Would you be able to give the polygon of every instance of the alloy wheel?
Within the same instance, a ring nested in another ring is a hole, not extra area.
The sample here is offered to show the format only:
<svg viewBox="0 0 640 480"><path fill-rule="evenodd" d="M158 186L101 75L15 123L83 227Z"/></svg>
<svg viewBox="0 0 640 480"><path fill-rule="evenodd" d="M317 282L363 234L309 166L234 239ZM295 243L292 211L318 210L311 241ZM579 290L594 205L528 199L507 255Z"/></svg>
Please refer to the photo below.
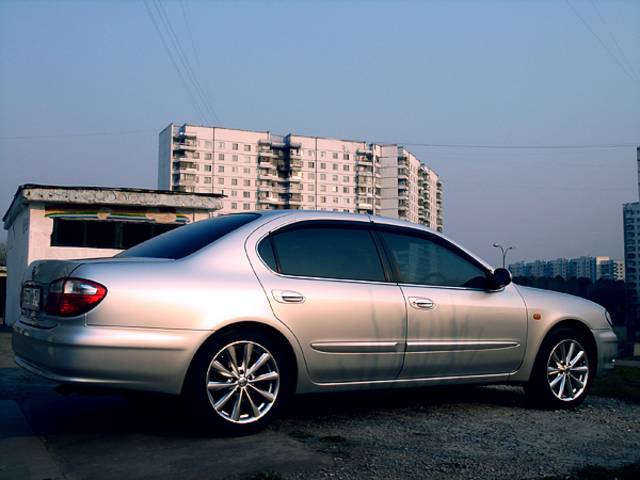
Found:
<svg viewBox="0 0 640 480"><path fill-rule="evenodd" d="M577 341L573 339L565 339L556 345L551 351L547 364L547 376L548 384L552 392L559 400L568 402L576 399L581 396L587 387L589 375L589 364L587 352L583 346Z"/></svg>
<svg viewBox="0 0 640 480"><path fill-rule="evenodd" d="M236 424L246 424L255 422L264 416L272 408L276 401L280 387L280 375L275 358L266 348L256 342L248 341L235 341L222 348L213 358L209 366L206 377L207 381L206 387L209 400L215 412L225 420Z"/></svg>

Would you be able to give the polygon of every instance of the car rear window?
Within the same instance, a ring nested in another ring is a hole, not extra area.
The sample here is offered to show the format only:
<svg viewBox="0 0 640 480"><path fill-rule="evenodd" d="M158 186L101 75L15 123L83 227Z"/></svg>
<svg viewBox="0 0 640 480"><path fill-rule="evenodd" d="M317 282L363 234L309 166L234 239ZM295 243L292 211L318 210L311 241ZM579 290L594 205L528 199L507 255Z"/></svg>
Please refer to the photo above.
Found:
<svg viewBox="0 0 640 480"><path fill-rule="evenodd" d="M120 257L143 257L177 259L183 258L201 249L240 227L260 217L260 215L252 213L219 216L213 219L205 220L184 226L160 235L124 251L116 256Z"/></svg>

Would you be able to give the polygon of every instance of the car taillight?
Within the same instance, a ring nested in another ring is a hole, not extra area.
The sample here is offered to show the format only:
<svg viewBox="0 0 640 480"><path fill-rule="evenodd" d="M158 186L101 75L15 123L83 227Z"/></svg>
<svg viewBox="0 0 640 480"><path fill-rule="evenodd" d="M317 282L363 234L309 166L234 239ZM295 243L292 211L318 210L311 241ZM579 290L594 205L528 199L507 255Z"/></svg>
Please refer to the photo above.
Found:
<svg viewBox="0 0 640 480"><path fill-rule="evenodd" d="M52 282L49 286L45 310L47 314L57 316L67 317L80 315L87 312L96 306L105 297L107 292L106 287L95 282L83 279L73 278L64 278Z"/></svg>

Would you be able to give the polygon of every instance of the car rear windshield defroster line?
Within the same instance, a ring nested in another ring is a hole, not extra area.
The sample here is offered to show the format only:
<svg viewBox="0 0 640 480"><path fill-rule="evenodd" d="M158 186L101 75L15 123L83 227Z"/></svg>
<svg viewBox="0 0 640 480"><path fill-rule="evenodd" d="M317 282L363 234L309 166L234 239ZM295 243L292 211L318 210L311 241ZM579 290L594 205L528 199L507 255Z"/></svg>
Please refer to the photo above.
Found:
<svg viewBox="0 0 640 480"><path fill-rule="evenodd" d="M212 243L240 227L260 217L260 214L247 213L245 214L232 214L193 223L168 232L153 238L129 249L117 255L119 257L138 257L180 259L189 255Z"/></svg>

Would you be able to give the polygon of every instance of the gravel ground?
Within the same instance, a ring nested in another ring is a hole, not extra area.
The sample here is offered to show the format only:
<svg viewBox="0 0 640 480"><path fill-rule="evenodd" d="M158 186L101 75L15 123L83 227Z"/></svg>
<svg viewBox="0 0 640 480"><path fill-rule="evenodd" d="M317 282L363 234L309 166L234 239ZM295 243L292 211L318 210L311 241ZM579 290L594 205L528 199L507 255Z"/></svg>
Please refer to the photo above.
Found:
<svg viewBox="0 0 640 480"><path fill-rule="evenodd" d="M575 469L591 465L612 468L640 460L640 405L591 395L579 409L565 411L543 411L528 408L520 387L456 387L300 396L294 399L285 416L257 435L235 439L203 437L179 414L181 406L175 398L168 396L108 393L96 394L66 393L55 385L14 366L7 334L0 334L0 401L15 401L63 474L59 479L146 478L179 478L183 480L207 478L243 479L255 477L266 479L361 479L365 478L440 479L537 479L548 476L565 476ZM11 446L0 452L0 479L2 475L3 452L10 459ZM21 438L4 438L5 442L21 442ZM0 421L0 446L3 440L3 425Z"/></svg>
<svg viewBox="0 0 640 480"><path fill-rule="evenodd" d="M522 390L516 387L477 387L471 388L403 390L371 394L321 396L298 400L294 406L294 412L273 427L314 448L331 455L334 465L312 474L286 475L285 478L397 478L464 479L487 478L532 479L553 475L565 475L574 469L590 465L617 467L640 460L640 406L602 397L590 397L580 409L568 411L544 411L527 408Z"/></svg>

